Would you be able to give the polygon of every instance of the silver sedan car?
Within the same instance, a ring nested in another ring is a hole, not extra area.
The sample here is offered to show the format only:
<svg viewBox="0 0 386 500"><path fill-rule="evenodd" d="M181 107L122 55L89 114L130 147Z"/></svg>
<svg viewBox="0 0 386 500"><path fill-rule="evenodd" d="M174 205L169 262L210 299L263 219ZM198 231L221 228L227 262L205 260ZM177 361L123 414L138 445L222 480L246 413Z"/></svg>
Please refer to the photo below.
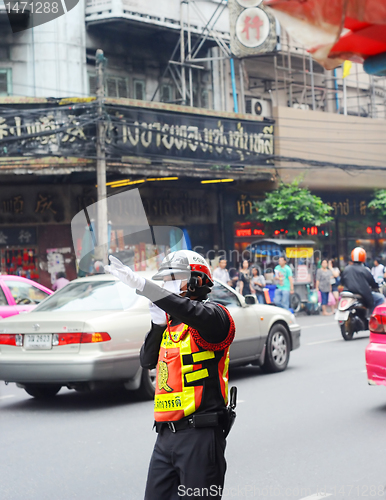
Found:
<svg viewBox="0 0 386 500"><path fill-rule="evenodd" d="M150 326L149 301L111 275L98 275L73 281L44 301L31 312L0 321L0 381L15 382L32 396L39 398L47 398L55 396L63 386L77 390L88 390L103 384L121 384L128 390L139 390L144 397L150 398L154 395L155 371L143 370L140 365L139 354L144 337ZM260 366L266 371L275 372L283 371L287 366L291 350L298 348L300 344L300 329L293 314L274 306L257 304L253 296L243 297L225 284L216 281L209 299L227 307L234 319L236 326L236 337L230 349L230 364L234 366L252 364Z"/></svg>

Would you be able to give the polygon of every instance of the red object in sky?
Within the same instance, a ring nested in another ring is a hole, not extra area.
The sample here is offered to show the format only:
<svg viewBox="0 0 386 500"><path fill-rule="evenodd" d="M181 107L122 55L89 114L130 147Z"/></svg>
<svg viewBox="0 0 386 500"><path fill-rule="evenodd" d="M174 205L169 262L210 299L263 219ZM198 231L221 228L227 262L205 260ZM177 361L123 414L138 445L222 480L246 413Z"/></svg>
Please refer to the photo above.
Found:
<svg viewBox="0 0 386 500"><path fill-rule="evenodd" d="M278 18L290 34L307 48L318 62L328 69L339 66L344 60L351 60L355 62L362 62L369 57L386 52L386 0L264 0L264 4L272 9L272 13Z"/></svg>

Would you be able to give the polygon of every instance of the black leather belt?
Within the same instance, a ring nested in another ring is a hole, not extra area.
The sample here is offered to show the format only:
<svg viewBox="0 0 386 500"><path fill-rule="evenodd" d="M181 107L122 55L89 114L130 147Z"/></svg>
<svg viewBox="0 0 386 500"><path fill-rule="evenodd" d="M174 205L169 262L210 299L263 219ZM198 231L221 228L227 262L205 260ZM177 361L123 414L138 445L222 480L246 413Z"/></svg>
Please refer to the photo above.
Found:
<svg viewBox="0 0 386 500"><path fill-rule="evenodd" d="M158 434L162 429L167 428L173 433L190 428L217 427L220 423L222 413L215 413L195 414L190 417L180 420L176 421L160 422L155 422L155 427Z"/></svg>

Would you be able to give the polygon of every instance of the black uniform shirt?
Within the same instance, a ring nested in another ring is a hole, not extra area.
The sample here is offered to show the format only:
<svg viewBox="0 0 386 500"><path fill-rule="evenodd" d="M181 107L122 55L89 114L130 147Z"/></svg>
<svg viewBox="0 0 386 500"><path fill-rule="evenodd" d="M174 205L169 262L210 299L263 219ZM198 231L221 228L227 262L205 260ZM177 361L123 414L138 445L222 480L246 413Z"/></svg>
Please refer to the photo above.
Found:
<svg viewBox="0 0 386 500"><path fill-rule="evenodd" d="M370 270L362 264L355 263L346 267L343 272L341 278L341 283L345 288L347 290L353 293L359 294L363 297L365 305L369 308L373 308L374 302L371 290L379 288L373 277Z"/></svg>
<svg viewBox="0 0 386 500"><path fill-rule="evenodd" d="M171 293L148 281L147 280L143 291L138 293L147 297L159 307L170 315L172 319L172 325L183 323L198 331L203 340L212 344L220 344L226 340L230 331L230 321L228 315L219 305L212 302L202 302L198 300L192 300L187 297L181 297L175 294ZM165 330L166 326L160 326L152 323L151 328L146 337L140 353L141 366L148 369L152 369L156 367L163 333Z"/></svg>

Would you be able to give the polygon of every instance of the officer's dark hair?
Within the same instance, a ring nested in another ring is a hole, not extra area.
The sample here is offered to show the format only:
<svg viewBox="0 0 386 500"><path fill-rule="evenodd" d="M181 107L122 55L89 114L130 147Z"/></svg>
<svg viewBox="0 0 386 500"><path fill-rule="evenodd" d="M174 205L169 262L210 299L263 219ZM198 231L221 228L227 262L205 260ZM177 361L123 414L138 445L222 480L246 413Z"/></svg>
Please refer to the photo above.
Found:
<svg viewBox="0 0 386 500"><path fill-rule="evenodd" d="M58 272L56 275L56 279L64 278L66 277L64 272Z"/></svg>
<svg viewBox="0 0 386 500"><path fill-rule="evenodd" d="M224 261L228 260L224 257L220 257L219 260L219 262L226 260Z"/></svg>

